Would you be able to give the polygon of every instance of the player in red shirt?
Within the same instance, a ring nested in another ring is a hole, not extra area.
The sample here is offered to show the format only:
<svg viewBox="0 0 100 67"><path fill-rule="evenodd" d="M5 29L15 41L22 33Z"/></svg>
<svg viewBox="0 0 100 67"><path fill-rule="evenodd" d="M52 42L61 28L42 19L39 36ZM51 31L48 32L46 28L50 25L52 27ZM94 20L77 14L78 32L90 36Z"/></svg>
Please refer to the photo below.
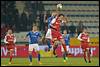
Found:
<svg viewBox="0 0 100 67"><path fill-rule="evenodd" d="M66 23L67 21L67 20L63 14L61 14L57 13L57 16L51 21L50 25L52 38L52 43L51 43L53 46L53 50L54 48L53 53L55 55L56 55L55 50L57 47L58 46L54 45L54 42L59 41L61 42L63 47L67 57L68 52L67 54L67 52L66 45L61 33L60 32L60 26L61 22L65 21Z"/></svg>
<svg viewBox="0 0 100 67"><path fill-rule="evenodd" d="M90 52L89 43L90 39L86 29L83 29L83 32L79 34L81 35L78 36L78 40L82 41L81 42L81 47L83 51L84 55L84 59L86 63L87 62L86 58L86 54L87 54L89 63L91 63L90 58Z"/></svg>
<svg viewBox="0 0 100 67"><path fill-rule="evenodd" d="M8 53L10 56L9 64L11 64L12 59L14 50L15 42L16 42L16 38L11 29L9 29L4 39L4 41L6 44L8 51Z"/></svg>

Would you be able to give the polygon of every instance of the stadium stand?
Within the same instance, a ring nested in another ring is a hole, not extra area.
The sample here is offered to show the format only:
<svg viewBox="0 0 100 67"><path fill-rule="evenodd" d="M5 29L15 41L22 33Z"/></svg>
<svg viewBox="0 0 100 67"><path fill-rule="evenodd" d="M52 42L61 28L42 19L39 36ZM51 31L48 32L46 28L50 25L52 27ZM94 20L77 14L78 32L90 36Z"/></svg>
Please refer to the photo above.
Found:
<svg viewBox="0 0 100 67"><path fill-rule="evenodd" d="M65 14L68 17L69 21L69 23L65 26L69 26L68 27L72 24L70 22L75 23L73 24L77 27L78 26L78 22L81 21L82 21L83 25L87 27L90 34L90 35L95 33L97 36L95 37L97 37L100 35L98 34L99 30L99 2L97 1L48 1L50 2L46 1L43 1L41 2L42 4L44 7L43 11L41 13L41 9L40 11L37 9L33 9L37 11L36 12L35 14L34 12L32 9L35 8L31 5L35 4L35 2L35 1L28 1L27 4L24 0L24 2L18 1L14 2L14 1L9 2L7 1L3 2L5 1L2 1L1 4L2 11L1 12L2 16L1 14L1 22L5 24L6 25L12 24L11 28L15 23L15 32L18 37L18 40L22 41L21 40L23 39L20 39L24 37L23 36L21 33L26 32L31 29L31 26L34 21L36 20L33 20L37 18L37 15L38 16L41 16L39 20L41 21L39 22L37 22L40 27L39 26L40 30L40 31L44 31L43 27L45 27L45 23L44 19L43 21L44 17L44 12L47 12L47 17L49 16L52 10L55 10L56 6L58 3L62 3L63 5L63 9L62 7L61 13ZM26 24L23 22L22 22L21 18L21 14L24 12L26 14L23 16L27 18L26 26L22 24ZM17 17L14 21L12 18L15 17L13 18ZM4 20L5 17L9 19ZM39 1L39 3L37 2L36 3L39 4L41 3ZM34 17L34 19L29 19L29 18L33 18ZM8 11L8 8L12 8L10 9ZM32 16L30 14L33 13L34 13L34 14L32 14ZM39 14L43 14L43 15L38 15ZM36 16L35 18L33 15L34 15ZM96 36L92 36L90 37L94 37ZM19 33L17 32L18 30L19 32ZM5 11L7 10L8 12ZM29 10L31 11L26 11ZM6 7L5 5L6 3ZM13 14L14 13L16 14ZM10 14L12 15L9 15Z"/></svg>

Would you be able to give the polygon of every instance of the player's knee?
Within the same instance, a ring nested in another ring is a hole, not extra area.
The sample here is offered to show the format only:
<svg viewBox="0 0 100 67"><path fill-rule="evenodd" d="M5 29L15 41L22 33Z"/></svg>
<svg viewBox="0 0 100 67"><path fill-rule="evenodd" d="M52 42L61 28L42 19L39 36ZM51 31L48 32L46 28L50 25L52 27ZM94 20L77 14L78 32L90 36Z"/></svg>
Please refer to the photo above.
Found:
<svg viewBox="0 0 100 67"><path fill-rule="evenodd" d="M86 52L85 48L84 50L83 48L83 52Z"/></svg>
<svg viewBox="0 0 100 67"><path fill-rule="evenodd" d="M55 45L53 46L54 50L57 46Z"/></svg>
<svg viewBox="0 0 100 67"><path fill-rule="evenodd" d="M55 41L54 44L56 47L59 43L59 41Z"/></svg>
<svg viewBox="0 0 100 67"><path fill-rule="evenodd" d="M13 49L10 49L10 51L13 51Z"/></svg>
<svg viewBox="0 0 100 67"><path fill-rule="evenodd" d="M65 43L64 39L59 40L63 43L61 44L65 44Z"/></svg>
<svg viewBox="0 0 100 67"><path fill-rule="evenodd" d="M11 48L9 52L12 53L13 51Z"/></svg>
<svg viewBox="0 0 100 67"><path fill-rule="evenodd" d="M32 51L29 51L29 55L33 54L32 53Z"/></svg>
<svg viewBox="0 0 100 67"><path fill-rule="evenodd" d="M89 49L88 51L87 49L87 53L90 53Z"/></svg>
<svg viewBox="0 0 100 67"><path fill-rule="evenodd" d="M89 50L89 48L86 48L86 50Z"/></svg>
<svg viewBox="0 0 100 67"><path fill-rule="evenodd" d="M40 54L40 51L37 51L38 54Z"/></svg>

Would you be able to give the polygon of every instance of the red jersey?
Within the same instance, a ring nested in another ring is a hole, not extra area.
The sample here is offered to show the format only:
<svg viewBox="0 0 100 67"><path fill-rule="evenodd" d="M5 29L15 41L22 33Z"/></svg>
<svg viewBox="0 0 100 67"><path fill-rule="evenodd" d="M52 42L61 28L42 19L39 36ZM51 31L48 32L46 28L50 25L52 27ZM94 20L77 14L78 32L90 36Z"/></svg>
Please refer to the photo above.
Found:
<svg viewBox="0 0 100 67"><path fill-rule="evenodd" d="M78 36L78 38L81 42L81 48L85 49L89 47L89 38L88 34L82 33Z"/></svg>
<svg viewBox="0 0 100 67"><path fill-rule="evenodd" d="M81 35L81 39L85 41L82 41L82 43L88 43L89 41L88 42L89 36L86 34L82 33Z"/></svg>
<svg viewBox="0 0 100 67"><path fill-rule="evenodd" d="M59 18L60 17L57 17L53 19L50 24L51 28L51 30L52 40L56 38L59 40L63 38L61 33L60 32L60 22L61 22Z"/></svg>
<svg viewBox="0 0 100 67"><path fill-rule="evenodd" d="M53 29L57 30L55 31L60 31L60 22L59 17L54 18L51 22L52 26L54 26Z"/></svg>
<svg viewBox="0 0 100 67"><path fill-rule="evenodd" d="M5 37L4 42L10 44L14 44L16 41L15 35L13 34L7 34Z"/></svg>

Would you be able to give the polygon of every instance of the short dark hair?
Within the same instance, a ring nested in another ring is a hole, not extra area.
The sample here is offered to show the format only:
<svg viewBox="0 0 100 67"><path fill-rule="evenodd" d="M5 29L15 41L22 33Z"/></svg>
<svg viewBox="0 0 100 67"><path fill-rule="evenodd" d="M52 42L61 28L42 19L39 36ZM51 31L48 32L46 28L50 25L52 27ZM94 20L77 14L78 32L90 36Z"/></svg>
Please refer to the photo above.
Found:
<svg viewBox="0 0 100 67"><path fill-rule="evenodd" d="M61 17L59 16L64 16L64 14L60 14L57 16Z"/></svg>

